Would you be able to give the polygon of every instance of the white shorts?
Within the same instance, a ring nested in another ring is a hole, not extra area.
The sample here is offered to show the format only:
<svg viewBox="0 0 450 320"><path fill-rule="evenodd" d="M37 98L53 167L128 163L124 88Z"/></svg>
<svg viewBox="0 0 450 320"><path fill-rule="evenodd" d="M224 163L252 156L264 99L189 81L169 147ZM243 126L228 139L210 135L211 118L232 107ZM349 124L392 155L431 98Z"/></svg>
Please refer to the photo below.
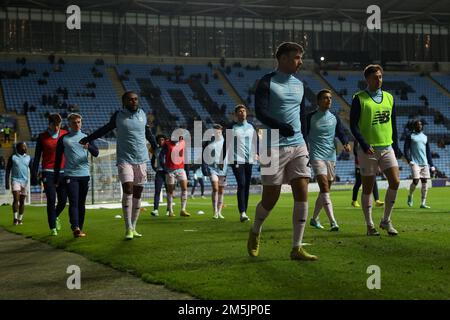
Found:
<svg viewBox="0 0 450 320"><path fill-rule="evenodd" d="M12 181L12 192L20 192L20 195L27 195L27 184L24 184L16 181Z"/></svg>
<svg viewBox="0 0 450 320"><path fill-rule="evenodd" d="M261 180L263 185L275 185L290 184L291 181L298 178L311 178L311 170L309 160L309 154L306 145L287 147L275 148L270 148L270 162L266 164L261 161Z"/></svg>
<svg viewBox="0 0 450 320"><path fill-rule="evenodd" d="M134 164L122 163L118 165L118 169L119 179L122 184L128 182L133 182L133 185L143 186L147 180L147 168L146 163L138 164Z"/></svg>
<svg viewBox="0 0 450 320"><path fill-rule="evenodd" d="M409 165L411 166L412 176L413 179L429 179L430 177L430 169L428 165L420 166L414 163L415 164Z"/></svg>
<svg viewBox="0 0 450 320"><path fill-rule="evenodd" d="M366 154L362 149L358 149L358 159L360 164L360 168L361 176L375 176L378 172L378 167L383 172L387 169L394 167L398 167L398 163L393 149L391 147L381 150L375 150L375 154L371 155Z"/></svg>
<svg viewBox="0 0 450 320"><path fill-rule="evenodd" d="M211 183L216 182L218 182L218 184L220 187L224 187L227 186L227 182L226 178L228 177L224 176L219 176L213 173L211 173L210 178Z"/></svg>
<svg viewBox="0 0 450 320"><path fill-rule="evenodd" d="M334 161L320 160L311 160L310 162L315 176L322 175L326 176L328 181L334 181L336 175L335 171L336 165Z"/></svg>
<svg viewBox="0 0 450 320"><path fill-rule="evenodd" d="M187 178L186 171L183 169L178 169L176 170L170 171L167 173L166 174L166 184L170 185L174 185L178 180L178 182L187 180Z"/></svg>

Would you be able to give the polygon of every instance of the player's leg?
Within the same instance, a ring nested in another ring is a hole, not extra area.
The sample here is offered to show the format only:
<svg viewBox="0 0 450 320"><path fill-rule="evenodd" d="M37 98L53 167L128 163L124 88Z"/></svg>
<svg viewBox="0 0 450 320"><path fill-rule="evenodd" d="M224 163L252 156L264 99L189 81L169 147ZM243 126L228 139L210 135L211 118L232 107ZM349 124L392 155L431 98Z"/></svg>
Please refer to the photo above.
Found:
<svg viewBox="0 0 450 320"><path fill-rule="evenodd" d="M199 178L198 181L200 185L201 189L201 196L203 200L205 198L204 193L205 189L203 176L202 178Z"/></svg>
<svg viewBox="0 0 450 320"><path fill-rule="evenodd" d="M365 153L361 150L358 150L358 157L360 164L360 169L362 184L363 190L362 188L361 204L365 219L367 228L367 236L379 236L379 234L375 227L372 216L372 195L374 184L378 170L378 160L380 156L380 152L376 151L375 154L370 155Z"/></svg>
<svg viewBox="0 0 450 320"><path fill-rule="evenodd" d="M410 164L412 179L412 181L409 188L409 192L407 202L408 206L411 207L413 206L413 194L419 182L420 178L420 169L418 165L414 163L412 164Z"/></svg>
<svg viewBox="0 0 450 320"><path fill-rule="evenodd" d="M194 199L194 195L196 187L198 183L198 179L196 178L194 178L194 182L191 190L191 198Z"/></svg>
<svg viewBox="0 0 450 320"><path fill-rule="evenodd" d="M19 225L22 225L23 223L23 218L25 207L25 201L27 193L26 186L27 185L21 185L21 188L19 198L19 211L18 220Z"/></svg>
<svg viewBox="0 0 450 320"><path fill-rule="evenodd" d="M400 181L399 173L399 169L398 165L383 170L388 182L389 186L386 192L385 201L384 215L383 219L380 224L380 227L388 232L389 235L397 235L398 233L392 225L391 221L391 217L393 208L396 198Z"/></svg>
<svg viewBox="0 0 450 320"><path fill-rule="evenodd" d="M235 164L231 166L231 167L237 183L237 197L238 209L241 216L246 211L245 202L245 173L245 169L243 164Z"/></svg>
<svg viewBox="0 0 450 320"><path fill-rule="evenodd" d="M155 184L154 204L154 209L151 213L152 216L159 216L159 212L158 211L161 192L165 177L164 173L161 171L157 171L156 176L155 174L155 179L154 186Z"/></svg>
<svg viewBox="0 0 450 320"><path fill-rule="evenodd" d="M316 180L319 186L320 191L318 194L315 204L314 209L313 216L310 221L310 225L318 229L322 229L324 228L321 224L319 218L320 211L322 210L323 206L323 199L322 194L325 192L329 192L328 187L328 183L327 179L325 175L321 174L322 175L316 175Z"/></svg>
<svg viewBox="0 0 450 320"><path fill-rule="evenodd" d="M372 192L375 202L376 206L378 207L382 207L384 204L384 202L379 200L379 195L378 186L376 178L375 179L373 188L373 192Z"/></svg>
<svg viewBox="0 0 450 320"><path fill-rule="evenodd" d="M79 222L79 213L78 209L79 201L79 182L77 178L73 177L65 177L67 189L68 198L69 202L69 218L71 226L71 230L73 231L73 237L79 237L81 233Z"/></svg>
<svg viewBox="0 0 450 320"><path fill-rule="evenodd" d="M14 186L15 183L13 182L12 190L13 198L12 210L13 212L13 223L14 225L18 225L19 223L19 211L20 193L20 189L18 190L13 190L15 189Z"/></svg>
<svg viewBox="0 0 450 320"><path fill-rule="evenodd" d="M358 194L362 183L360 171L360 168L355 168L355 182L353 187L352 200L352 206L355 207L360 207L359 203L358 202Z"/></svg>
<svg viewBox="0 0 450 320"><path fill-rule="evenodd" d="M211 174L210 176L211 188L212 186L211 198L213 210L213 217L214 219L218 219L218 197L219 185L218 176L214 174Z"/></svg>
<svg viewBox="0 0 450 320"><path fill-rule="evenodd" d="M44 187L44 191L46 195L47 203L47 211L48 225L51 230L56 229L56 208L55 208L57 192L56 191L56 186L54 182L54 174L51 172L42 172L42 176Z"/></svg>
<svg viewBox="0 0 450 320"><path fill-rule="evenodd" d="M430 208L426 203L427 195L428 191L427 178L422 178L420 179L422 184L421 185L421 204L420 208L428 209Z"/></svg>
<svg viewBox="0 0 450 320"><path fill-rule="evenodd" d="M83 231L85 218L86 206L86 200L89 189L89 183L90 177L82 177L78 179L79 181L79 191L78 206L79 224L80 230L84 233Z"/></svg>
<svg viewBox="0 0 450 320"><path fill-rule="evenodd" d="M140 237L143 236L136 231L137 221L138 221L141 209L141 200L143 189L144 189L144 185L147 180L147 168L145 163L133 165L133 169L134 179L133 184L132 215L131 220L133 232L134 237Z"/></svg>
<svg viewBox="0 0 450 320"><path fill-rule="evenodd" d="M186 210L188 194L188 182L186 173L184 169L183 169L178 172L177 180L179 181L181 189L181 207L180 216L188 217L191 215Z"/></svg>
<svg viewBox="0 0 450 320"><path fill-rule="evenodd" d="M254 221L249 233L249 239L248 237L247 247L249 255L255 257L259 255L259 250L260 236L263 224L265 220L268 216L278 200L280 193L281 185L263 185L262 197L260 202L257 204L256 209Z"/></svg>
<svg viewBox="0 0 450 320"><path fill-rule="evenodd" d="M251 181L252 173L252 169L253 165L251 164L243 164L244 168L245 182L244 186L245 194L245 210L243 214L241 214L241 222L249 220L248 216L247 215L249 197L250 193L249 193Z"/></svg>
<svg viewBox="0 0 450 320"><path fill-rule="evenodd" d="M421 167L420 176L422 184L421 193L422 199L420 208L428 209L430 208L426 203L427 195L428 191L428 187L427 182L430 177L430 169L428 165L426 165Z"/></svg>
<svg viewBox="0 0 450 320"><path fill-rule="evenodd" d="M133 191L134 171L132 165L127 163L122 163L118 165L119 179L122 185L122 208L124 219L126 232L125 239L129 240L133 239L132 215L133 197Z"/></svg>
<svg viewBox="0 0 450 320"><path fill-rule="evenodd" d="M60 175L58 183L58 187L57 185L56 190L57 204L55 210L56 227L59 231L60 228L59 217L61 213L65 208L67 201L67 189L65 185L65 181L64 176Z"/></svg>
<svg viewBox="0 0 450 320"><path fill-rule="evenodd" d="M217 210L218 210L217 214L220 219L224 219L224 217L222 214L222 210L224 199L224 192L225 186L223 182L223 178L225 177L219 177L218 195Z"/></svg>
<svg viewBox="0 0 450 320"><path fill-rule="evenodd" d="M294 205L292 219L294 232L293 233L293 239L292 248L290 256L292 260L301 260L312 261L317 260L317 256L312 255L308 253L303 249L302 244L303 237L308 213L308 203L307 199L309 178L297 178L292 180L291 179L291 184L294 201Z"/></svg>

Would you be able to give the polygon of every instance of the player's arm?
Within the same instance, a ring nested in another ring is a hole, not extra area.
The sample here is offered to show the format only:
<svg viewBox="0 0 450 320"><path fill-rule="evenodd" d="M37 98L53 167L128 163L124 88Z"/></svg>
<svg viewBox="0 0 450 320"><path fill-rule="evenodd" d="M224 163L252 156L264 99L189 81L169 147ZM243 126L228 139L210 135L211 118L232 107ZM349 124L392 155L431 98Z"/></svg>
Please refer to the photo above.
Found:
<svg viewBox="0 0 450 320"><path fill-rule="evenodd" d="M91 155L95 157L98 157L99 153L99 149L98 148L94 142L93 140L92 142L90 142L88 146L88 150Z"/></svg>
<svg viewBox="0 0 450 320"><path fill-rule="evenodd" d="M259 82L256 89L255 96L255 112L256 118L260 121L265 125L273 129L279 129L281 135L286 136L293 136L295 133L293 129L289 124L283 123L272 117L269 110L270 99L270 75L263 77Z"/></svg>
<svg viewBox="0 0 450 320"><path fill-rule="evenodd" d="M337 121L335 131L335 135L340 141L343 145L346 152L352 151L351 150L351 148L349 144L349 139L345 133L345 131L339 116L337 115L335 115Z"/></svg>
<svg viewBox="0 0 450 320"><path fill-rule="evenodd" d="M412 161L410 153L411 143L411 134L408 134L405 140L404 147L404 156L408 162L409 164Z"/></svg>
<svg viewBox="0 0 450 320"><path fill-rule="evenodd" d="M150 127L147 124L145 127L145 135L147 140L150 144L153 150L156 150L157 146L157 143L155 138L152 132L151 131Z"/></svg>
<svg viewBox="0 0 450 320"><path fill-rule="evenodd" d="M365 140L362 135L359 129L359 125L358 124L360 119L361 113L361 107L359 99L356 95L352 100L352 104L350 112L350 128L353 135L360 145L362 149L366 154L371 148L371 147Z"/></svg>
<svg viewBox="0 0 450 320"><path fill-rule="evenodd" d="M307 134L307 112L306 108L305 95L303 95L302 100L300 104L300 113L301 131L302 135L304 138Z"/></svg>
<svg viewBox="0 0 450 320"><path fill-rule="evenodd" d="M11 155L8 160L6 168L5 177L5 189L8 190L10 189L10 182L9 184L10 176L13 164L12 157L14 155Z"/></svg>
<svg viewBox="0 0 450 320"><path fill-rule="evenodd" d="M168 149L166 143L164 143L161 149L159 156L159 162L161 166L165 171L167 170L166 165L165 158L166 160L166 155L168 151Z"/></svg>
<svg viewBox="0 0 450 320"><path fill-rule="evenodd" d="M33 161L32 167L30 171L31 173L31 185L37 185L38 183L37 174L38 176L39 164L41 159L42 151L42 146L41 137L39 134L36 145L35 150L35 155Z"/></svg>
<svg viewBox="0 0 450 320"><path fill-rule="evenodd" d="M90 143L92 141L101 137L105 135L116 128L116 121L117 115L119 111L116 111L111 118L109 122L105 125L98 129L88 136L83 138L79 141L82 144Z"/></svg>
<svg viewBox="0 0 450 320"><path fill-rule="evenodd" d="M233 150L230 150L234 140L234 132L233 127L235 123L233 122L222 132L223 138L224 140L223 145L221 150L220 159L225 159L224 157L228 156L232 156Z"/></svg>
<svg viewBox="0 0 450 320"><path fill-rule="evenodd" d="M432 168L434 168L434 164L433 164L431 151L430 146L428 141L427 140L426 147L426 154L428 163L431 169ZM431 170L434 171L433 169Z"/></svg>
<svg viewBox="0 0 450 320"><path fill-rule="evenodd" d="M64 152L64 142L63 142L65 135L63 135L58 139L57 143L55 159L54 172L54 180L55 184L59 181L59 177L61 168L62 160Z"/></svg>
<svg viewBox="0 0 450 320"><path fill-rule="evenodd" d="M395 104L394 102L392 109L391 121L392 127L392 133L393 131L392 138L393 142L392 146L394 150L395 154L397 158L401 158L403 155L399 147L398 140L397 128L396 121L396 109Z"/></svg>
<svg viewBox="0 0 450 320"><path fill-rule="evenodd" d="M259 140L258 131L256 127L253 123L250 123L252 126L254 130L254 133L252 137L252 151L250 152L253 152L253 147L256 143L256 154L259 158L259 145L260 141Z"/></svg>

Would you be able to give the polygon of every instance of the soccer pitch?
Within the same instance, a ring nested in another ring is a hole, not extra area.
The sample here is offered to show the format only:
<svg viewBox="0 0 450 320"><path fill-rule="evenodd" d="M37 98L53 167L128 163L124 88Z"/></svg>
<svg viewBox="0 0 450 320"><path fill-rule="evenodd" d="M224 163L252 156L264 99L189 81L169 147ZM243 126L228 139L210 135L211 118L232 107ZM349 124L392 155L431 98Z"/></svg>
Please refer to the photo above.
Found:
<svg viewBox="0 0 450 320"><path fill-rule="evenodd" d="M61 216L63 227L57 237L49 236L45 207L26 207L23 226L13 226L11 208L3 206L1 210L0 225L8 230L46 242L55 247L78 253L91 259L124 271L131 271L148 282L162 284L171 289L187 293L201 299L450 299L450 212L448 204L450 188L434 188L429 190L428 203L432 208L428 210L419 209L420 192L416 191L414 208L409 208L406 204L407 191L400 189L393 215L393 222L400 235L396 237L389 237L384 230L379 230L382 237L367 237L362 209L350 207L351 194L348 190L331 193L340 232L330 232L325 213L321 213L321 222L326 227L323 231L312 228L309 223L317 193L309 193L309 216L304 239L307 251L318 256L319 260L315 262L292 261L289 257L292 233L292 196L288 194L282 196L263 227L260 256L254 259L248 256L246 246L250 223L239 223L235 196L226 196L224 212L225 220L212 220L211 199L189 199L187 209L193 216L184 218L178 216L179 197L175 209L178 217L170 218L161 213L165 208L160 208L160 217L150 217L150 208L141 214L137 229L144 237L130 241L124 241L124 219L116 219L114 215L121 214L121 209L87 210L85 226L86 238L73 239L69 226L67 207ZM380 289L368 289L367 280L372 275L367 272L368 267L374 265L380 268ZM261 196L253 195L250 199L249 217L253 220L255 206ZM374 207L374 217L377 227L383 213L383 208ZM196 215L197 210L205 211L205 215ZM380 190L380 199L384 199L384 190Z"/></svg>

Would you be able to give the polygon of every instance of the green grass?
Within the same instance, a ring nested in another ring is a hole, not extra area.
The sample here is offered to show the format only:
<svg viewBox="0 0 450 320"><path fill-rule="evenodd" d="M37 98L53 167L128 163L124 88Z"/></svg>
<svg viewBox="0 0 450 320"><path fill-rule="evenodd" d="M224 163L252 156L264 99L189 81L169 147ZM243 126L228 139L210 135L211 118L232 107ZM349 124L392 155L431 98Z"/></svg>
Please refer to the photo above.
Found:
<svg viewBox="0 0 450 320"><path fill-rule="evenodd" d="M449 188L436 188L429 191L430 210L417 209L420 190L415 192L416 199L415 208L407 208L406 203L406 190L400 190L393 218L394 225L400 233L398 237L389 237L383 230L381 237L367 237L362 211L350 206L350 192L343 191L332 193L336 216L341 228L338 233L329 233L325 212L321 212L321 222L327 229L318 231L307 225L304 241L311 244L306 250L319 256L319 262L299 262L289 260L292 232L291 214L292 208L292 196L283 195L264 225L260 254L258 258L249 258L246 247L249 223L239 223L235 197L226 197L225 220L216 221L211 218L210 200L189 199L188 208L193 215L189 218L170 218L163 216L152 218L149 210L141 215L137 229L145 236L131 241L124 241L124 220L113 218L121 210L88 210L86 220L85 231L89 236L75 240L71 235L66 211L62 214L63 228L58 237L50 237L44 207L27 207L24 226L13 226L10 207L1 207L0 225L9 230L46 242L55 247L79 253L91 259L121 270L131 271L149 282L163 284L172 289L206 299L450 299L450 212L448 204L450 197ZM378 265L381 269L381 290L367 290L366 282L369 275L366 271L369 265ZM251 196L249 215L253 220L255 206L260 196ZM381 208L374 208L374 220L378 224L383 212ZM311 217L316 193L311 193L309 215ZM204 210L206 215L196 215L197 210Z"/></svg>

